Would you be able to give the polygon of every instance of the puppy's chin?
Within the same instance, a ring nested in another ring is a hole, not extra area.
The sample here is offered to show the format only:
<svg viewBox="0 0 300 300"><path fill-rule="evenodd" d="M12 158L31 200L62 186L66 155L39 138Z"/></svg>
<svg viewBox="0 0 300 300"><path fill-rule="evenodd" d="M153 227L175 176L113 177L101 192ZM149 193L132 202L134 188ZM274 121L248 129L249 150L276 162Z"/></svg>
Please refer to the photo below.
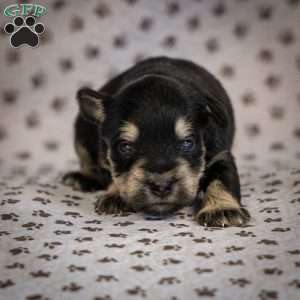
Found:
<svg viewBox="0 0 300 300"><path fill-rule="evenodd" d="M133 198L130 202L135 211L139 212L144 213L146 217L163 218L167 217L182 208L192 203L193 199L189 198L187 194L183 192L179 193L176 193L176 195L169 197L160 199L156 197L151 196L147 193L141 192Z"/></svg>
<svg viewBox="0 0 300 300"><path fill-rule="evenodd" d="M146 217L163 218L164 218L172 214L178 210L182 208L182 206L177 204L170 204L162 203L158 203L156 204L151 204L143 207L141 210L145 215Z"/></svg>

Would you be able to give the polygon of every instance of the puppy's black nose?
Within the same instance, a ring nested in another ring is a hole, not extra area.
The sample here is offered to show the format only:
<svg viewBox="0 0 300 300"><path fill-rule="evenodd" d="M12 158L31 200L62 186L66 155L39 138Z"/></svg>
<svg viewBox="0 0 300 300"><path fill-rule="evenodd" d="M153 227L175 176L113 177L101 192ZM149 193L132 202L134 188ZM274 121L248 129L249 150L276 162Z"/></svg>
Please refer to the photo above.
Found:
<svg viewBox="0 0 300 300"><path fill-rule="evenodd" d="M173 188L174 180L168 180L170 181L162 182L163 183L152 182L152 181L148 183L150 189L153 194L161 198L165 197L171 193Z"/></svg>

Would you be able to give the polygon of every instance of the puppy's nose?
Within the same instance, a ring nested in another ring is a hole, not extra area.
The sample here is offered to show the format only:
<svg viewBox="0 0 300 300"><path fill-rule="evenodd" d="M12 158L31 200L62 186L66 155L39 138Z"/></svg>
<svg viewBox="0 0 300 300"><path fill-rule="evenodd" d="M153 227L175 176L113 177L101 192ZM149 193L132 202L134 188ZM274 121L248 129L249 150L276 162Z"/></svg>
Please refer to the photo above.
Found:
<svg viewBox="0 0 300 300"><path fill-rule="evenodd" d="M173 188L174 182L176 181L172 180L168 180L168 181L161 183L153 182L149 182L148 184L150 189L153 194L161 198L165 197L171 193Z"/></svg>

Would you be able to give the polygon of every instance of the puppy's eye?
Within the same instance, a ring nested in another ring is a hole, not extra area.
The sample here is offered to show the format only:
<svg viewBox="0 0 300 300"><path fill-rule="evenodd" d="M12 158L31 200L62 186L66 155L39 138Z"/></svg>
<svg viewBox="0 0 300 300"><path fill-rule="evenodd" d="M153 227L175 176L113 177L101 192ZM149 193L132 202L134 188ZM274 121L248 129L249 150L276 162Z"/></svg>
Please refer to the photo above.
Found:
<svg viewBox="0 0 300 300"><path fill-rule="evenodd" d="M181 142L180 149L181 151L186 153L191 151L193 150L195 145L195 140L191 137L189 137L185 139Z"/></svg>
<svg viewBox="0 0 300 300"><path fill-rule="evenodd" d="M134 149L133 145L130 142L126 141L121 141L118 145L118 150L121 154L125 155L129 155L133 153Z"/></svg>

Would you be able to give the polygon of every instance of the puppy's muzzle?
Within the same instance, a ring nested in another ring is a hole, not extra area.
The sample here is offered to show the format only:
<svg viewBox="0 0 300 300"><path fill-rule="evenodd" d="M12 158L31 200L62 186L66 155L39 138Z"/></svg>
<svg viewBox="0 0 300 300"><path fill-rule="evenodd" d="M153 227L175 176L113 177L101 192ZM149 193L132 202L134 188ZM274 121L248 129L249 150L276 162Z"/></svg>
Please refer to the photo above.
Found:
<svg viewBox="0 0 300 300"><path fill-rule="evenodd" d="M165 179L155 180L156 181L151 180L147 181L147 185L152 194L160 198L165 198L170 195L173 191L176 180L173 178L169 179Z"/></svg>

